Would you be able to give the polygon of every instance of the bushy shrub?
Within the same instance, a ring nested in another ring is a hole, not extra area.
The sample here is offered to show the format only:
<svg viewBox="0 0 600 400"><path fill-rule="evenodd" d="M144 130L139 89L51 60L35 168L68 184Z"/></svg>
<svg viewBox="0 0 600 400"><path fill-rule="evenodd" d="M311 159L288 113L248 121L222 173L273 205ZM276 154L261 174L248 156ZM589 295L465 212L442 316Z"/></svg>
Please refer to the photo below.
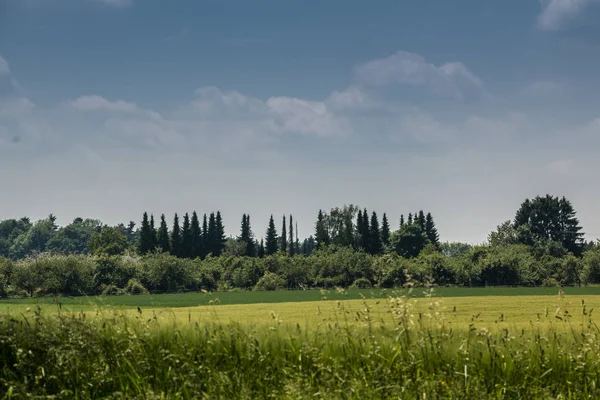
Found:
<svg viewBox="0 0 600 400"><path fill-rule="evenodd" d="M365 289L369 289L372 287L372 283L367 278L361 277L354 281L353 285L351 286L352 288Z"/></svg>
<svg viewBox="0 0 600 400"><path fill-rule="evenodd" d="M373 266L375 281L378 287L385 288L389 288L400 287L406 283L407 278L405 273L408 269L407 265L408 261L402 258L395 253L390 253L379 257L375 257L373 261Z"/></svg>
<svg viewBox="0 0 600 400"><path fill-rule="evenodd" d="M58 255L41 254L18 261L15 266L13 274L14 284L20 289L25 290L32 296L35 294L61 294L78 295L91 293L94 286L94 281L93 277L96 265L92 257L81 255Z"/></svg>
<svg viewBox="0 0 600 400"><path fill-rule="evenodd" d="M121 295L125 293L125 291L112 284L111 284L102 288L101 295L104 296L108 296Z"/></svg>
<svg viewBox="0 0 600 400"><path fill-rule="evenodd" d="M146 255L141 260L142 266L141 281L148 289L161 292L174 292L186 289L198 289L197 275L191 260L176 257L166 253Z"/></svg>
<svg viewBox="0 0 600 400"><path fill-rule="evenodd" d="M582 281L587 284L593 284L600 283L600 245L596 245L592 249L585 252L583 258Z"/></svg>
<svg viewBox="0 0 600 400"><path fill-rule="evenodd" d="M284 288L285 280L281 277L274 273L270 272L266 272L259 280L256 285L256 290L260 290L272 291Z"/></svg>
<svg viewBox="0 0 600 400"><path fill-rule="evenodd" d="M149 293L147 289L136 279L130 279L126 286L125 290L128 294L135 295L142 295L147 294Z"/></svg>

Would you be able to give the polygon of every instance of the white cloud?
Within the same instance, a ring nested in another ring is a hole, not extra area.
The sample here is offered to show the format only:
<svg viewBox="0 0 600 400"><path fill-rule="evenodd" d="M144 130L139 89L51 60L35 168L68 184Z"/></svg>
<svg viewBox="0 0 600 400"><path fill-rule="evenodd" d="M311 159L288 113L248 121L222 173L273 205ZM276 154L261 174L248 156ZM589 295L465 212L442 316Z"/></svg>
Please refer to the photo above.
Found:
<svg viewBox="0 0 600 400"><path fill-rule="evenodd" d="M130 6L133 4L133 0L95 0L111 6L123 7Z"/></svg>
<svg viewBox="0 0 600 400"><path fill-rule="evenodd" d="M370 102L366 95L358 88L354 86L352 86L342 91L333 91L327 99L326 104L334 109L340 110L343 109L351 109L363 107L370 104Z"/></svg>
<svg viewBox="0 0 600 400"><path fill-rule="evenodd" d="M480 95L486 95L482 81L476 76L463 64L459 62L446 63L438 67L428 62L420 55L403 51L399 51L387 58L375 60L359 66L355 69L356 80L361 84L373 86L383 86L393 84L413 86L424 86L439 95L453 98L457 100L463 100L473 94Z"/></svg>
<svg viewBox="0 0 600 400"><path fill-rule="evenodd" d="M336 116L328 110L327 105L323 102L308 101L289 97L271 97L266 102L270 113L273 117L277 128L283 132L287 132L307 134L313 134L321 137L338 136L345 136L352 132L351 126L346 118Z"/></svg>
<svg viewBox="0 0 600 400"><path fill-rule="evenodd" d="M564 28L571 22L583 13L586 8L595 3L598 3L598 0L541 0L542 6L542 11L538 18L538 24L541 29L551 31L559 30Z"/></svg>

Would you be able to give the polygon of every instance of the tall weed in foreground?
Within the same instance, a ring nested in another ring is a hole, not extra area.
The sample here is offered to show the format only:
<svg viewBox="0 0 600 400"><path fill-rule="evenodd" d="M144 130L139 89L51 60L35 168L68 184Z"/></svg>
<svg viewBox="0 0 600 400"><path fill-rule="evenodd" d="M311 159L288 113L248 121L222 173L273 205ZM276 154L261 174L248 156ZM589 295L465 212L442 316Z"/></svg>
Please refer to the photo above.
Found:
<svg viewBox="0 0 600 400"><path fill-rule="evenodd" d="M447 319L451 312L437 299L431 298L425 311L416 307L415 299L407 297L390 297L386 306L394 322L375 319L371 303L365 302L361 310L348 310L341 301L335 319L313 329L287 324L273 313L271 325L253 328L240 324L202 323L192 319L166 324L156 315L141 311L134 317L121 312L99 311L94 315L80 313L44 316L39 309L20 315L0 316L0 397L14 399L33 397L65 399L109 398L174 399L222 398L227 399L289 398L358 399L400 398L407 399L467 398L471 399L554 398L598 398L600 394L597 384L600 373L600 331L584 303L575 311L564 308L541 313L539 319L554 322L519 330L490 331L474 317L468 329L454 329Z"/></svg>

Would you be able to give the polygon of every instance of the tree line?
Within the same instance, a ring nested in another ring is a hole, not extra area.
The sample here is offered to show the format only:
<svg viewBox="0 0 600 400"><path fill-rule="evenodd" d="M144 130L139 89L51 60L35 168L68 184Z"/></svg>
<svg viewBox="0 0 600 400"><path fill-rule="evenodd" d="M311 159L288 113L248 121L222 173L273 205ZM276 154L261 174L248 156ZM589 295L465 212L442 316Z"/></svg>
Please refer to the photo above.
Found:
<svg viewBox="0 0 600 400"><path fill-rule="evenodd" d="M421 211L401 216L394 229L383 212L380 225L378 214L354 205L347 205L317 212L314 234L300 241L297 224L292 215L283 216L278 231L273 215L269 219L264 237L256 238L249 213L242 216L239 235L225 238L223 218L219 211L201 217L195 212L184 214L182 221L176 213L170 227L163 214L156 228L153 214L144 213L139 229L134 222L109 227L96 220L78 218L64 227L58 227L54 216L33 223L27 218L0 221L0 286L5 294L19 290L32 294L39 289L39 293L98 293L129 290L135 292L147 290L161 291L207 289L282 287L286 288L347 286L351 285L388 287L413 282L431 282L447 285L564 285L600 282L600 266L596 266L599 245L585 241L574 207L567 199L548 195L525 200L516 212L514 218L499 225L482 245L441 242L432 214ZM78 274L88 278L81 278L86 284L76 284Z"/></svg>

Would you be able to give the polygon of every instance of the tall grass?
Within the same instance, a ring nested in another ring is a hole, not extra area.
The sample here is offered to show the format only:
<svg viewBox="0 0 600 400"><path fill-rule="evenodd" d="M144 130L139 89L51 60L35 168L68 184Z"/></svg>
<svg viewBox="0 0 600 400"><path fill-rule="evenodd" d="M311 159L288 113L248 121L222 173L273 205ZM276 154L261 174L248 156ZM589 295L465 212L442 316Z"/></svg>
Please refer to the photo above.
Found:
<svg viewBox="0 0 600 400"><path fill-rule="evenodd" d="M599 398L600 392L597 383L600 376L600 331L584 303L576 310L560 309L539 314L540 320L556 322L533 325L528 329L492 331L478 324L476 315L468 329L455 330L445 320L451 312L438 300L431 298L427 312L417 312L411 297L388 298L393 324L373 318L373 310L367 301L361 310L347 310L340 301L337 319L318 329L285 324L274 313L270 326L251 327L245 324L213 324L194 321L164 324L156 315L140 312L134 317L122 312L99 311L96 315L82 314L45 315L38 309L25 314L0 317L0 396L9 399L54 396L59 399L122 398L158 399L239 398L340 398L376 399L381 398L425 399L448 398L492 399L527 398Z"/></svg>

